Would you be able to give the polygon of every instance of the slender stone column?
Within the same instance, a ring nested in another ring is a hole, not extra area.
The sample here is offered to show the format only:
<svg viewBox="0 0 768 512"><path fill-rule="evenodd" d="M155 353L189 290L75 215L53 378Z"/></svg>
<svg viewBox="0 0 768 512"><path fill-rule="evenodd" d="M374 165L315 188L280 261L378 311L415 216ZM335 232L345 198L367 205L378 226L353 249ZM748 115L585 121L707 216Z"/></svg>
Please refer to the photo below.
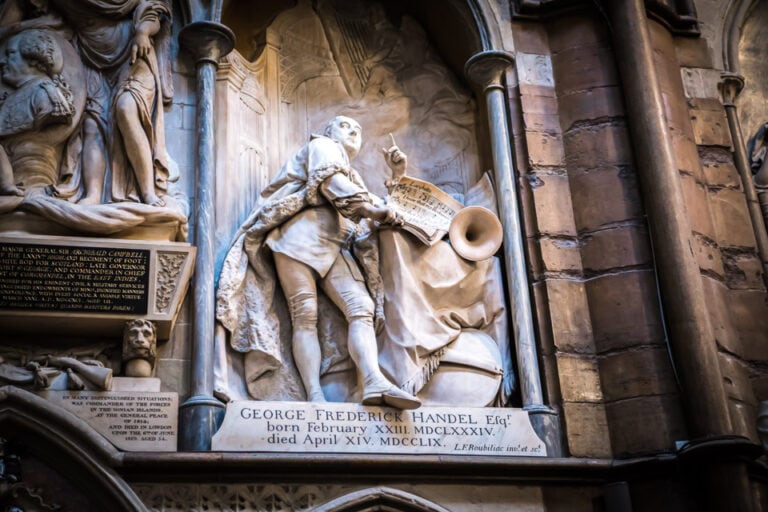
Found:
<svg viewBox="0 0 768 512"><path fill-rule="evenodd" d="M735 101L744 86L744 78L736 73L722 73L722 80L718 85L723 105L725 109L734 148L734 160L739 173L747 202L748 209L754 232L759 256L763 267L763 278L767 288L768 286L768 232L766 228L765 219L752 176L750 163L746 153L746 146L738 118ZM763 191L764 197L768 196L768 191Z"/></svg>
<svg viewBox="0 0 768 512"><path fill-rule="evenodd" d="M465 67L466 74L482 91L485 99L490 127L491 148L493 153L494 175L498 205L504 230L504 241L503 248L507 271L507 284L512 304L514 334L523 404L525 408L543 406L543 397L534 332L529 289L525 260L521 220L510 145L510 134L507 121L504 89L502 78L505 71L514 64L514 60L508 53L497 51L485 51L475 55L468 60Z"/></svg>
<svg viewBox="0 0 768 512"><path fill-rule="evenodd" d="M482 92L486 105L489 123L497 201L504 230L503 250L505 259L507 283L512 310L514 335L521 392L524 409L529 411L533 427L546 444L550 456L562 456L558 422L554 410L544 404L543 395L534 330L529 287L524 249L519 202L510 144L511 138L506 112L505 91L502 81L505 71L515 64L513 57L502 51L483 51L471 57L465 65L465 74Z"/></svg>
<svg viewBox="0 0 768 512"><path fill-rule="evenodd" d="M215 300L214 277L215 256L214 251L214 102L215 75L219 59L231 51L234 46L234 35L226 26L212 22L194 22L184 27L179 35L180 45L191 53L197 64L197 141L198 153L195 189L195 243L197 247L197 259L194 280L194 321L191 378L191 395L180 407L180 449L186 451L205 451L210 450L212 436L224 413L224 405L213 397L214 315Z"/></svg>
<svg viewBox="0 0 768 512"><path fill-rule="evenodd" d="M654 59L645 7L642 0L618 0L604 3L614 29L613 40L625 95L630 130L633 137L637 167L650 227L672 351L683 392L682 401L686 409L691 437L700 438L730 434L732 429L718 361L717 348L705 301L702 279L698 264L692 250L692 232L672 145L672 137L664 115L664 104Z"/></svg>
<svg viewBox="0 0 768 512"><path fill-rule="evenodd" d="M681 454L696 480L696 490L701 492L699 503L702 510L753 510L745 464L738 459L741 444L750 445L749 441L734 435L717 352L717 346L705 299L701 273L692 248L692 231L676 163L670 130L664 115L664 105L645 8L643 0L607 0L602 3L609 18L618 67L620 73L643 199L647 212L671 349L681 389L681 396L691 440ZM729 447L727 451L716 450L721 443ZM682 96L669 101L686 101ZM697 458L682 455L699 453Z"/></svg>

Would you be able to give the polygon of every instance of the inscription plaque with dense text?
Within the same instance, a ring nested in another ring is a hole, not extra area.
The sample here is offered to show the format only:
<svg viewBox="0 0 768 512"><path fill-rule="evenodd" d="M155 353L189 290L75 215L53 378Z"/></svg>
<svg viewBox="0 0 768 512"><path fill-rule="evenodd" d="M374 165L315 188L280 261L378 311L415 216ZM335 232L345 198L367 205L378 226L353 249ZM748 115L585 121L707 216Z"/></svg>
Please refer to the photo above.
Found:
<svg viewBox="0 0 768 512"><path fill-rule="evenodd" d="M175 451L177 444L178 406L178 395L174 393L69 391L65 392L46 391L38 394L68 410L87 422L97 431L112 442L117 448L128 451Z"/></svg>
<svg viewBox="0 0 768 512"><path fill-rule="evenodd" d="M1 242L0 247L0 309L125 314L143 315L147 313L150 251L142 249L53 245L19 244Z"/></svg>

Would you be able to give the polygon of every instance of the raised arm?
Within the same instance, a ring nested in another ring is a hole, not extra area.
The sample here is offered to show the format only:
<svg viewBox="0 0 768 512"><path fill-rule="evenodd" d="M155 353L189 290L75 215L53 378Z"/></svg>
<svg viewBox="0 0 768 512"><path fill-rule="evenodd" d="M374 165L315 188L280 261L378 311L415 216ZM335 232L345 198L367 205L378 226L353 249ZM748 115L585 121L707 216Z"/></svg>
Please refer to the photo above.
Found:
<svg viewBox="0 0 768 512"><path fill-rule="evenodd" d="M393 143L389 149L382 148L383 155L386 163L392 172L392 179L385 181L385 185L391 192L391 188L395 186L406 173L407 167L407 155L394 143L394 139L390 133Z"/></svg>

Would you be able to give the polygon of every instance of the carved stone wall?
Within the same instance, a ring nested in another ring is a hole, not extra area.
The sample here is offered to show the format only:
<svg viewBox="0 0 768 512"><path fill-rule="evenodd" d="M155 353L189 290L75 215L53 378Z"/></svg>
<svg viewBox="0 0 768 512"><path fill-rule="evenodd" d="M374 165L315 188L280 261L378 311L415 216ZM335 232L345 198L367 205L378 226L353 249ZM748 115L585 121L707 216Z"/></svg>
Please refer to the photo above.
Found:
<svg viewBox="0 0 768 512"><path fill-rule="evenodd" d="M266 41L252 66L239 57L231 57L220 73L241 73L235 81L253 80L255 96L262 99L245 103L246 110L234 108L238 104L226 100L224 89L219 89L222 106L219 119L240 137L264 123L261 180L274 177L281 165L307 141L311 133L321 131L333 115L349 115L359 121L363 129L363 146L355 165L373 192L385 196L384 181L389 171L381 164L380 147L390 145L388 135L390 132L409 157L409 174L435 183L450 193L463 194L486 170L480 167L476 137L476 107L467 88L458 80L437 55L422 27L413 18L405 16L397 23L390 21L383 7L373 3L320 2L315 9L306 0L280 14L266 30ZM232 144L237 144L222 131L219 132L220 147L231 150L219 153L219 179L230 202L252 206L258 187L246 187L234 175L231 160L225 168L222 153L232 160ZM261 121L243 112L259 103ZM232 216L242 220L249 208L224 216L225 225ZM242 71L228 71L236 64Z"/></svg>
<svg viewBox="0 0 768 512"><path fill-rule="evenodd" d="M503 510L592 512L630 501L634 511L699 510L717 493L739 499L750 496L767 511L766 458L755 446L758 403L768 401L768 304L764 271L734 151L736 145L717 86L725 66L729 9L744 7L745 21L738 29L739 69L747 84L737 103L742 132L749 139L768 118L768 2L747 0L653 1L645 6L696 8L701 36L677 34L657 18L649 20L651 60L664 107L640 121L629 119L634 98L627 97L618 37L625 28L605 21L613 6L632 2L459 0L361 1L354 0L184 1L165 2L174 12L161 16L168 47L151 46L168 54L174 94L162 111L172 184L173 214L145 199L77 206L77 195L58 199L50 187L38 187L34 197L0 193L0 229L25 237L40 225L68 245L74 234L108 241L110 229L89 234L37 220L34 210L80 212L97 211L108 224L113 215L160 214L158 225L118 231L136 246L156 227L164 238L186 236L186 207L197 203L197 65L178 48L177 35L191 21L220 19L212 10L223 8L239 37L238 49L219 62L215 88L215 233L217 274L234 235L282 165L337 113L353 117L361 123L364 143L357 165L372 191L383 197L389 172L381 161L381 148L390 145L390 133L409 157L410 172L461 198L493 162L483 93L470 90L460 72L469 51L504 50L515 58L503 79L503 112L509 119L516 182L520 186L527 275L531 283L536 339L548 417L564 441L563 457L533 458L408 453L408 463L385 453L279 453L268 461L286 477L246 469L260 456L249 453L176 453L173 439L162 452L124 452L87 424L91 417L77 417L38 395L28 398L18 388L39 387L48 374L61 396L103 398L99 387L120 372L120 334L115 317L89 323L85 342L64 322L44 330L34 309L23 331L0 326L0 378L13 384L0 392L0 435L21 439L29 448L22 485L13 487L13 457L0 452L0 501L11 488L27 499L27 509L94 508L99 489L120 488L126 509L138 509L126 479L149 510L307 511L378 510L499 512ZM651 244L650 199L640 188L651 172L641 166L642 130L655 113L663 117L688 230L678 233L698 268L703 291L700 297L711 349L727 406L716 412L730 427L690 455L694 418L684 416L686 406L702 397L680 385L691 363L675 356L665 315L679 298L659 285L661 252ZM169 339L157 346L155 379L121 382L132 397L175 391L183 402L198 379L212 368L194 368L192 346L198 324L190 299L177 312L173 299L186 287L180 258L171 250L160 250L151 283L152 314L178 316ZM65 149L78 148L76 133L87 103L81 46L68 38L86 36L73 13L83 0L0 1L9 24L43 17L38 9L51 8L68 28L54 39L67 64L62 77L42 79L42 86L66 112L66 82L73 87L71 120L38 129L33 140L56 153L44 164L65 164ZM273 374L277 399L305 400L295 375L287 332L280 333L287 374ZM321 335L345 345L341 314L328 302L320 304ZM228 352L234 398L248 398L242 362ZM0 85L0 115L18 99L32 93L6 82ZM51 348L65 338L70 366L49 367ZM143 422L146 409L114 403ZM277 294L278 321L290 323L282 297ZM314 473L313 462L333 460L328 474ZM0 59L8 59L8 38L0 34ZM0 149L23 149L1 134ZM474 35L451 38L456 25ZM178 423L196 429L192 413ZM190 217L190 240L195 244L197 227ZM126 24L140 15L118 14ZM338 366L351 374L352 364L346 360ZM12 163L27 164L10 150ZM14 130L25 124L17 120L5 127Z"/></svg>
<svg viewBox="0 0 768 512"><path fill-rule="evenodd" d="M540 261L535 268L535 289L541 332L551 332L544 338L543 353L552 371L546 372L549 392L559 389L562 396L551 395L551 401L561 401L568 430L570 454L597 456L668 447L683 434L671 369L667 360L648 237L619 86L609 34L600 28L599 19L577 16L551 23L546 32L520 26L518 62L534 65L518 68L519 92L523 116L522 133L526 135L528 160L522 167L533 206L526 214L533 226L527 234L537 241ZM643 435L624 435L637 417L652 417L659 427ZM656 376L653 382L647 380L648 373Z"/></svg>

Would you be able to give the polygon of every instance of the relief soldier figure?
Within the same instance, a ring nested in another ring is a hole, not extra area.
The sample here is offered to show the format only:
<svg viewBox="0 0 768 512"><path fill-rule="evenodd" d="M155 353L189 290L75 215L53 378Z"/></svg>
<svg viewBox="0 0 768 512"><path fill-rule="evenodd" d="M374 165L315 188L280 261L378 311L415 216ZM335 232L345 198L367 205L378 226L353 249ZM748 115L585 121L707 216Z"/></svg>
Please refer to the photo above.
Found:
<svg viewBox="0 0 768 512"><path fill-rule="evenodd" d="M50 124L69 124L75 112L71 91L60 74L63 66L61 50L51 34L38 30L28 30L10 38L0 59L0 75L4 84L12 88L12 92L0 99L0 177L0 195L24 195L17 186L13 171L13 163L30 157L29 153L39 151L39 146L20 142L18 135L38 130ZM19 180L30 186L36 185L34 176L19 176ZM44 176L42 181L49 182L54 180L56 176Z"/></svg>

